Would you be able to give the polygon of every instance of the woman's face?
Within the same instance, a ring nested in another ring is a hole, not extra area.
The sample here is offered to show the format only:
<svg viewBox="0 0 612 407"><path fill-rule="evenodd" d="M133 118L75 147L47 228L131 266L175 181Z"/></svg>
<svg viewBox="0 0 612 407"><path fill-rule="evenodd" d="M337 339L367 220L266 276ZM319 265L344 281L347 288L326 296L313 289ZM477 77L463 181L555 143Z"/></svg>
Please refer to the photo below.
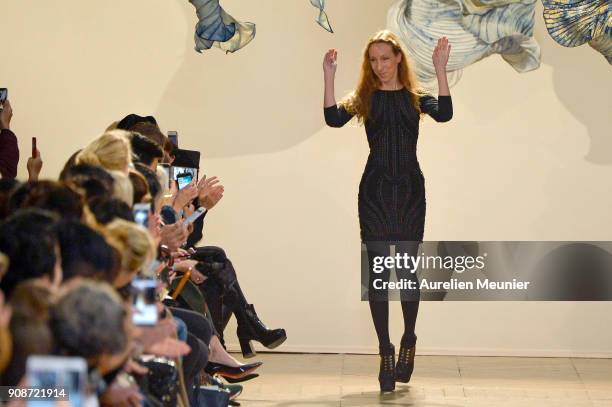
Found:
<svg viewBox="0 0 612 407"><path fill-rule="evenodd" d="M370 64L374 73L382 83L388 83L396 80L398 70L398 66L401 60L401 53L395 54L391 45L384 43L375 43L370 46L368 51Z"/></svg>

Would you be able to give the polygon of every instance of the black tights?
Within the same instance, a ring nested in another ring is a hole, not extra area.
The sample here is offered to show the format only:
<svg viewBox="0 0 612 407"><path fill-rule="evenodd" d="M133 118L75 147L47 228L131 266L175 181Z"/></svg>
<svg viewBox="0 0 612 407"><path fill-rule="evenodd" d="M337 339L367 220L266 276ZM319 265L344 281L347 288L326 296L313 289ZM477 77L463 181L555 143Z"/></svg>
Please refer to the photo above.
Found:
<svg viewBox="0 0 612 407"><path fill-rule="evenodd" d="M380 279L388 283L390 276L390 270L386 269L381 273L374 273L374 258L378 256L391 256L390 242L365 242L368 254L369 272L369 283L368 290L369 303L372 316L380 347L385 348L391 344L389 333L389 305L388 292L385 290L374 290L374 279ZM419 305L420 293L418 289L418 280L416 274L403 271L397 275L402 278L406 278L416 282L417 290L402 290L401 295L401 303L404 322L404 332L401 343L407 347L415 346L416 340L415 328ZM419 246L419 242L407 242L394 242L395 246L395 253L403 254L405 253L409 256L417 256Z"/></svg>

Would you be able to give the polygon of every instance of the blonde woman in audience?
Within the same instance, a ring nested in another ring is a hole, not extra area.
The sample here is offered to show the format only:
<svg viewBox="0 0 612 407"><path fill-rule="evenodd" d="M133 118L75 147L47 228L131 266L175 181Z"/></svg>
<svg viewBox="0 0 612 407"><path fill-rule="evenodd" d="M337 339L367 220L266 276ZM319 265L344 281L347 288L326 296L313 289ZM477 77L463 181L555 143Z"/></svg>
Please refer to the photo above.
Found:
<svg viewBox="0 0 612 407"><path fill-rule="evenodd" d="M121 257L121 265L120 270L113 283L114 288L119 288L129 284L138 272L142 271L146 272L154 257L155 253L155 244L149 232L142 227L134 223L120 219L115 219L104 228L103 233L106 234L108 243L118 251Z"/></svg>
<svg viewBox="0 0 612 407"><path fill-rule="evenodd" d="M132 153L129 139L130 133L122 130L112 130L106 132L101 136L95 139L78 153L75 160L76 164L88 164L100 166L110 171L119 171L123 173L127 176L132 162Z"/></svg>

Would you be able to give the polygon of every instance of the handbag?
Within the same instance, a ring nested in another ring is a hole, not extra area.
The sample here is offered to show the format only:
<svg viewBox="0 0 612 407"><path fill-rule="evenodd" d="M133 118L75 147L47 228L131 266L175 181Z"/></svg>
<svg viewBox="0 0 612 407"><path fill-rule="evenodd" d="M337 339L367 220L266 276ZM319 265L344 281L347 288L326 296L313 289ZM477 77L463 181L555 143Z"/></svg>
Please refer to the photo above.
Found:
<svg viewBox="0 0 612 407"><path fill-rule="evenodd" d="M148 373L139 384L147 395L155 400L152 404L167 407L173 407L177 405L178 392L179 388L179 373L174 360L163 357L152 357L142 356L138 362L148 369Z"/></svg>

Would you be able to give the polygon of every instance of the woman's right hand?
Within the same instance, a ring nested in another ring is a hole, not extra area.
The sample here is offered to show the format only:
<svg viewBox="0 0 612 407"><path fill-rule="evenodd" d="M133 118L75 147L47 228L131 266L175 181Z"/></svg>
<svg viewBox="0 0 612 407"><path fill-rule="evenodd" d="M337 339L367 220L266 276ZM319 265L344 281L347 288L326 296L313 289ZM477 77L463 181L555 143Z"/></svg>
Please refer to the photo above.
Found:
<svg viewBox="0 0 612 407"><path fill-rule="evenodd" d="M323 62L323 67L324 73L326 77L334 77L336 72L337 64L337 50L331 49L325 54Z"/></svg>

